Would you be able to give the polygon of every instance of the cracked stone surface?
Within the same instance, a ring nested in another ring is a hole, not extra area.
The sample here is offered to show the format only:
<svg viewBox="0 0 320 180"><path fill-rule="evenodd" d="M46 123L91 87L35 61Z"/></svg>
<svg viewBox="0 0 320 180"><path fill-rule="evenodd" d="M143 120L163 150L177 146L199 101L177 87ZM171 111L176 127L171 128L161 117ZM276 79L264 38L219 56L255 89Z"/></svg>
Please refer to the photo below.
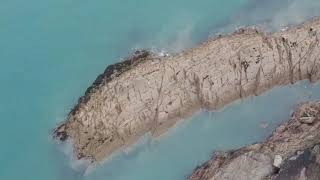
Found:
<svg viewBox="0 0 320 180"><path fill-rule="evenodd" d="M189 176L189 180L261 180L320 180L320 160L320 145L320 101L306 103L299 106L289 121L279 126L272 135L264 142L255 144L236 150L225 152L218 152L214 153L211 159L195 169L191 176ZM299 118L304 117L307 115L314 118L314 122L301 122ZM275 164L278 166L273 165L275 161L279 161Z"/></svg>
<svg viewBox="0 0 320 180"><path fill-rule="evenodd" d="M72 140L74 151L78 159L90 159L94 161L99 161L107 157L114 151L131 144L147 132L151 132L154 136L158 136L174 125L178 120L188 117L200 109L215 110L238 99L253 95L257 95L277 85L284 85L306 79L317 81L320 76L319 45L320 19L316 18L305 23L281 32L270 34L251 28L241 29L232 34L213 38L197 46L175 55L161 56L145 51L138 51L124 62L109 66L103 74L99 76L67 117L65 121L54 130L54 137L62 141Z"/></svg>

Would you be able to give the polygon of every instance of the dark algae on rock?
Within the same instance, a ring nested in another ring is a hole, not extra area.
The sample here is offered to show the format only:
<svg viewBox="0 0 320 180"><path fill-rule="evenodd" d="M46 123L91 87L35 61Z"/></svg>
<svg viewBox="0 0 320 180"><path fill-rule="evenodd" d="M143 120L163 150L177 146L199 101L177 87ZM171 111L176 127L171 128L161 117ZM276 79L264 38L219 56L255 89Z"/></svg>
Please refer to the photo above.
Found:
<svg viewBox="0 0 320 180"><path fill-rule="evenodd" d="M95 92L95 90L111 81L114 77L117 77L134 66L140 63L145 60L146 60L147 57L151 55L151 52L147 50L137 50L129 57L123 61L118 63L113 64L108 66L102 74L98 75L98 76L91 86L85 91L85 95L79 98L78 103L71 111L70 113L74 115L77 111L80 105L87 102L90 98L90 94Z"/></svg>
<svg viewBox="0 0 320 180"><path fill-rule="evenodd" d="M115 77L117 77L126 71L147 59L152 53L148 50L142 49L141 50L137 50L131 55L123 61L121 62L109 65L102 74L98 75L98 76L91 86L86 89L85 94L81 97L79 98L77 103L71 110L69 114L75 115L80 107L81 106L87 103L90 99L91 94L95 92L99 87L103 86L109 82ZM53 135L55 139L58 139L63 142L67 140L69 136L66 131L67 126L66 128L65 124L61 124L53 131ZM79 158L80 159L85 155L80 155Z"/></svg>

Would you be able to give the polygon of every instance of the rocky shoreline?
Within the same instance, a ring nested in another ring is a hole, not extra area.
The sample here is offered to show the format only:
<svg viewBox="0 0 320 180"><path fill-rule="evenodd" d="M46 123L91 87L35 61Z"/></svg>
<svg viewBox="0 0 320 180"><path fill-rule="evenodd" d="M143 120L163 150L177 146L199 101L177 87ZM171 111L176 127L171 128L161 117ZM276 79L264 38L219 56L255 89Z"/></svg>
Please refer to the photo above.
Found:
<svg viewBox="0 0 320 180"><path fill-rule="evenodd" d="M275 131L265 142L255 144L236 150L225 152L218 152L214 153L211 159L195 169L191 176L187 179L192 180L265 180L320 180L320 101L318 102L311 102L300 105L294 113L289 121L279 126Z"/></svg>
<svg viewBox="0 0 320 180"><path fill-rule="evenodd" d="M91 86L86 89L85 94L78 99L78 103L71 109L68 116L75 115L80 108L82 106L83 106L90 100L91 94L94 94L99 88L103 86L109 82L114 78L119 76L124 72L142 62L152 55L150 51L141 49L143 50L138 50L136 51L130 56L121 62L107 66L107 67L103 73L99 75L98 76ZM66 141L68 138L66 131L62 130L64 128L64 124L59 125L54 131L54 138L58 138L61 141Z"/></svg>
<svg viewBox="0 0 320 180"><path fill-rule="evenodd" d="M68 115L65 121L54 130L53 136L60 141L72 140L74 152L78 159L90 159L94 161L102 160L118 149L128 146L135 142L145 133L150 132L155 136L162 134L179 120L183 119L202 109L215 110L238 99L253 95L257 95L275 86L293 83L304 79L308 79L313 82L320 79L320 62L318 58L320 53L319 43L320 19L316 18L305 23L278 33L268 34L253 28L244 28L230 35L218 36L203 43L196 47L171 56L159 56L146 51L138 51L125 61L108 67L87 90L84 96L80 98L77 104Z"/></svg>

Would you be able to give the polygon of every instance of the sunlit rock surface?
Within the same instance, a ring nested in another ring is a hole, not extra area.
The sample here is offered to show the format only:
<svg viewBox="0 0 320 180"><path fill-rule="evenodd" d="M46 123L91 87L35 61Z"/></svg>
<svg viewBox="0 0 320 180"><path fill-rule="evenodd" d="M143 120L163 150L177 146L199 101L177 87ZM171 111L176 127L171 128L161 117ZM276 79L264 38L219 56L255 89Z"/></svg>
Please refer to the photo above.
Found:
<svg viewBox="0 0 320 180"><path fill-rule="evenodd" d="M213 155L212 159L208 161L201 166L197 168L189 178L189 180L261 180L265 179L280 180L316 180L320 179L320 174L319 170L320 166L320 130L320 102L313 103L307 103L299 106L289 121L279 126L272 135L265 142L256 144L240 149L227 152L218 152ZM313 118L313 123L302 121L300 120L306 118Z"/></svg>
<svg viewBox="0 0 320 180"><path fill-rule="evenodd" d="M189 116L200 109L214 110L238 99L252 95L256 95L275 86L288 84L304 79L315 81L320 78L319 41L320 19L316 18L298 26L289 28L285 31L272 34L267 34L253 28L241 29L231 35L221 36L211 39L192 49L187 50L179 54L167 56L161 56L145 51L139 51L123 62L108 67L104 73L100 75L84 96L80 98L78 103L70 113L65 122L54 131L54 136L63 142L71 138L74 147L74 151L78 159L90 159L95 162L101 160L116 150L131 144L147 132L151 132L155 136L164 132L179 120Z"/></svg>

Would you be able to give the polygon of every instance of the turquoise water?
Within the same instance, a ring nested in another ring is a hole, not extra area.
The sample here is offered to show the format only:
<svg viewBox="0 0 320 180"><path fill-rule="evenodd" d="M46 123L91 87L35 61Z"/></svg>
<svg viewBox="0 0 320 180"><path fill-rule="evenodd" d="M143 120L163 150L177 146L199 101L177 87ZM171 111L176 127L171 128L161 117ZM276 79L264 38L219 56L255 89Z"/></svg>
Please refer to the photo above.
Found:
<svg viewBox="0 0 320 180"><path fill-rule="evenodd" d="M165 0L159 1L139 0L96 0L92 1L78 0L0 0L0 117L1 121L0 132L0 180L58 180L143 179L182 179L196 165L207 159L213 150L234 147L259 140L267 135L272 128L265 130L247 128L258 124L259 118L254 114L258 109L244 111L242 108L256 107L260 103L267 105L278 104L267 97L266 101L256 102L255 98L240 105L231 106L227 116L222 112L209 115L205 113L195 117L193 121L187 121L167 135L157 141L147 140L126 155L121 154L115 157L111 162L101 166L87 176L83 176L82 172L71 168L69 157L61 152L61 148L52 142L50 134L52 129L58 122L62 121L77 99L106 66L125 56L135 48L146 47L175 52L193 45L218 32L227 32L240 25L267 22L266 28L277 29L284 23L296 23L314 15L319 15L320 2L313 0L266 1L260 0L202 0L198 1L186 0ZM278 122L289 114L275 113L271 107L264 112L275 116L264 120ZM240 114L251 118L243 118L243 124L233 125L240 120L231 120ZM238 131L239 136L226 135ZM210 138L213 142L208 144L204 138ZM210 134L213 129L216 135ZM217 131L224 128L223 132ZM247 131L241 131L242 127Z"/></svg>

